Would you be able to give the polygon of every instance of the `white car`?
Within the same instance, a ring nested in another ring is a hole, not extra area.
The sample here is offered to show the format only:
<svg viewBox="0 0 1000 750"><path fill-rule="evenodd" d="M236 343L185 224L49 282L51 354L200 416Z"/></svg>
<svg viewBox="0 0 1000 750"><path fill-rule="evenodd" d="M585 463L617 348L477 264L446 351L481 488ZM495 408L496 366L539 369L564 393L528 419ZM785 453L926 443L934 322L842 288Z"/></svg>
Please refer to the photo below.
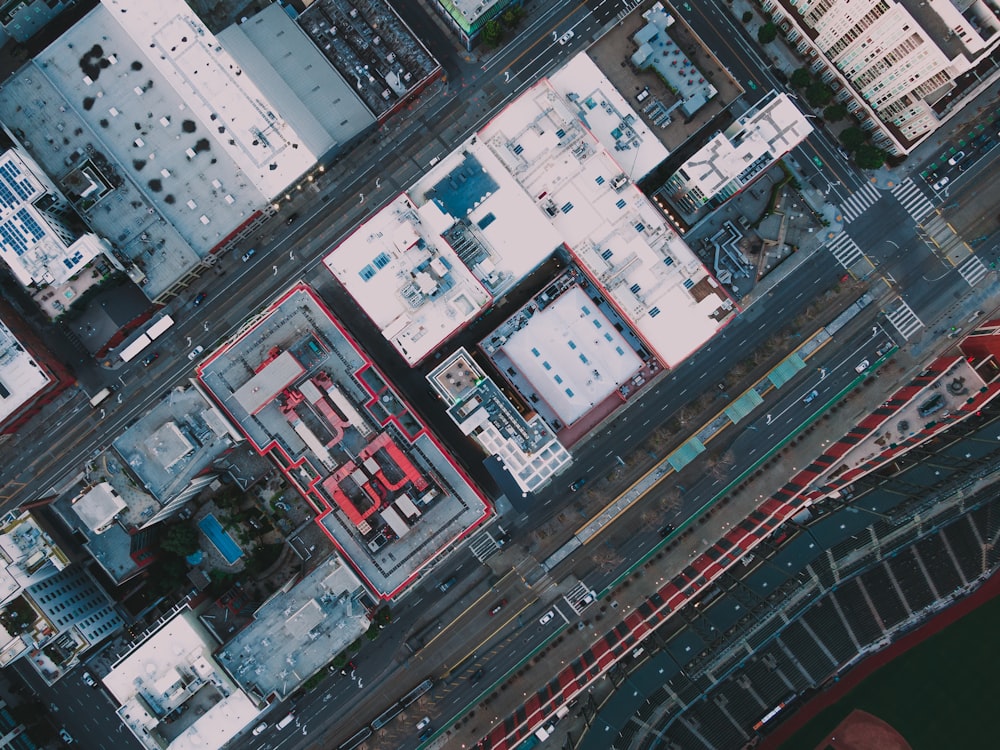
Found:
<svg viewBox="0 0 1000 750"><path fill-rule="evenodd" d="M866 358L856 365L855 370L857 373L861 373L868 369L870 365L870 361Z"/></svg>
<svg viewBox="0 0 1000 750"><path fill-rule="evenodd" d="M81 680L87 685L91 687L97 687L97 684L93 678L89 673L85 671L81 675Z"/></svg>
<svg viewBox="0 0 1000 750"><path fill-rule="evenodd" d="M932 187L935 191L939 191L944 187L950 182L950 177L945 176L933 184Z"/></svg>
<svg viewBox="0 0 1000 750"><path fill-rule="evenodd" d="M65 744L73 744L74 741L72 737L65 728L61 728L59 732L59 736Z"/></svg>
<svg viewBox="0 0 1000 750"><path fill-rule="evenodd" d="M430 724L431 719L429 717L425 717L419 721L416 726L417 731L422 730Z"/></svg>
<svg viewBox="0 0 1000 750"><path fill-rule="evenodd" d="M203 346L199 345L188 354L188 359L192 361L196 359L204 350Z"/></svg>
<svg viewBox="0 0 1000 750"><path fill-rule="evenodd" d="M255 248L250 248L247 252L243 254L241 258L242 262L246 263L250 258L254 256L255 252Z"/></svg>
<svg viewBox="0 0 1000 750"><path fill-rule="evenodd" d="M539 624L544 626L550 622L555 616L554 611L550 610L544 615L539 619Z"/></svg>
<svg viewBox="0 0 1000 750"><path fill-rule="evenodd" d="M570 30L565 33L557 40L560 45L566 45L575 35L574 31Z"/></svg>
<svg viewBox="0 0 1000 750"><path fill-rule="evenodd" d="M960 162L965 156L965 151L960 151L957 153L948 160L948 165L954 166Z"/></svg>
<svg viewBox="0 0 1000 750"><path fill-rule="evenodd" d="M268 726L268 722L262 722L256 726L252 731L253 736L258 736L266 730Z"/></svg>

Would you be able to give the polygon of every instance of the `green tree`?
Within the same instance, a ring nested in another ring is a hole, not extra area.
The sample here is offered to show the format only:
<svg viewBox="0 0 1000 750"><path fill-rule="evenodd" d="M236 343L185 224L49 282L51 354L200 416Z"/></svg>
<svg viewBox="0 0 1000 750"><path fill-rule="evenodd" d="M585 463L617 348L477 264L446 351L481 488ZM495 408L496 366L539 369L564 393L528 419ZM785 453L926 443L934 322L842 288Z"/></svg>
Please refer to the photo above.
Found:
<svg viewBox="0 0 1000 750"><path fill-rule="evenodd" d="M377 639L380 633L380 628L377 624L373 624L365 631L365 636L369 641L373 641Z"/></svg>
<svg viewBox="0 0 1000 750"><path fill-rule="evenodd" d="M805 90L805 96L810 105L814 107L820 107L829 103L833 96L833 90L826 83L817 80L812 82Z"/></svg>
<svg viewBox="0 0 1000 750"><path fill-rule="evenodd" d="M878 169L885 163L886 153L881 149L869 144L862 144L857 149L855 153L855 162L857 166L863 169Z"/></svg>
<svg viewBox="0 0 1000 750"><path fill-rule="evenodd" d="M823 111L823 115L826 120L830 122L835 122L843 119L847 115L848 111L845 105L838 103L827 106Z"/></svg>
<svg viewBox="0 0 1000 750"><path fill-rule="evenodd" d="M855 151L867 141L867 137L864 131L854 125L841 132L840 136L840 140L849 151Z"/></svg>
<svg viewBox="0 0 1000 750"><path fill-rule="evenodd" d="M502 42L504 35L504 30L497 19L492 19L485 24L482 31L482 40L485 45L492 47L498 46Z"/></svg>
<svg viewBox="0 0 1000 750"><path fill-rule="evenodd" d="M754 16L753 12L748 10L748 11L744 12L742 16L742 23L747 24L752 20Z"/></svg>
<svg viewBox="0 0 1000 750"><path fill-rule="evenodd" d="M198 533L193 526L187 523L179 523L170 527L166 533L160 545L162 549L180 556L185 557L198 550Z"/></svg>
<svg viewBox="0 0 1000 750"><path fill-rule="evenodd" d="M793 71L790 77L790 81L793 86L800 89L808 87L813 80L810 72L807 68L801 67Z"/></svg>
<svg viewBox="0 0 1000 750"><path fill-rule="evenodd" d="M504 24L507 28L512 29L516 28L524 17L525 13L524 8L518 5L511 7L503 13L502 18Z"/></svg>
<svg viewBox="0 0 1000 750"><path fill-rule="evenodd" d="M772 42L776 39L778 30L775 24L770 21L759 28L757 36L759 43L764 44L768 44Z"/></svg>

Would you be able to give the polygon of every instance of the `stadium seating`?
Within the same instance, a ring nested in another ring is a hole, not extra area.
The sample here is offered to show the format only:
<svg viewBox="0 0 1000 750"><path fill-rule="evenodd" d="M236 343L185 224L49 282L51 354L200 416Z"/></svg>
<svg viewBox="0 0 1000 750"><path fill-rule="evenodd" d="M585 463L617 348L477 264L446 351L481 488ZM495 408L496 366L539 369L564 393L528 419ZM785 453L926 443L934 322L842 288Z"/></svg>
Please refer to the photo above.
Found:
<svg viewBox="0 0 1000 750"><path fill-rule="evenodd" d="M847 661L857 652L857 648L852 640L845 627L842 618L828 597L823 597L806 612L803 619L812 629L816 636L820 638L839 663Z"/></svg>
<svg viewBox="0 0 1000 750"><path fill-rule="evenodd" d="M971 581L978 577L983 571L983 559L981 545L974 533L968 519L964 517L944 528L943 533L957 559L967 581Z"/></svg>
<svg viewBox="0 0 1000 750"><path fill-rule="evenodd" d="M930 605L936 598L930 587L926 576L914 557L912 548L907 548L889 559L888 564L890 569L901 589L909 608L914 611L919 611Z"/></svg>
<svg viewBox="0 0 1000 750"><path fill-rule="evenodd" d="M860 588L857 579L852 579L843 583L834 594L857 639L863 644L875 643L884 634Z"/></svg>
<svg viewBox="0 0 1000 750"><path fill-rule="evenodd" d="M900 599L884 567L880 564L860 575L860 580L874 605L884 625L887 629L895 626L907 618L909 614Z"/></svg>
<svg viewBox="0 0 1000 750"><path fill-rule="evenodd" d="M952 559L947 550L939 534L935 533L923 539L915 545L917 551L938 591L942 596L962 586L962 581Z"/></svg>

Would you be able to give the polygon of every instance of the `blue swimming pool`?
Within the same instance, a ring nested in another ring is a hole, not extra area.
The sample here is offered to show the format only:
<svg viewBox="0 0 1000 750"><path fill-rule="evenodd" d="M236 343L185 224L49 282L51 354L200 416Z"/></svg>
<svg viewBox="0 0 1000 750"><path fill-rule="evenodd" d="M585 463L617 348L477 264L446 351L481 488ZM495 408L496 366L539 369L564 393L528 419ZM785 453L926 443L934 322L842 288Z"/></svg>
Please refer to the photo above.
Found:
<svg viewBox="0 0 1000 750"><path fill-rule="evenodd" d="M208 514L198 523L199 527L231 566L245 554L228 532L225 531L213 514Z"/></svg>

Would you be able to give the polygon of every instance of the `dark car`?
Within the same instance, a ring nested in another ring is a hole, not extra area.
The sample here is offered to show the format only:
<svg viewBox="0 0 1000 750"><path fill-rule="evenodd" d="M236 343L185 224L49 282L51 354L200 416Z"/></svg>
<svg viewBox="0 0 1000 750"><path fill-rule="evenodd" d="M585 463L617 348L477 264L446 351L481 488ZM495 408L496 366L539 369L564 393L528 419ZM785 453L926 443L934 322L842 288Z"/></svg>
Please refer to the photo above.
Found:
<svg viewBox="0 0 1000 750"><path fill-rule="evenodd" d="M142 360L142 364L145 366L148 366L157 359L159 355L158 352L153 352Z"/></svg>
<svg viewBox="0 0 1000 750"><path fill-rule="evenodd" d="M476 684L483 678L484 674L484 670L481 668L479 668L471 675L470 680L472 684Z"/></svg>
<svg viewBox="0 0 1000 750"><path fill-rule="evenodd" d="M192 303L196 306L200 305L207 297L207 292L202 292L195 297Z"/></svg>
<svg viewBox="0 0 1000 750"><path fill-rule="evenodd" d="M570 485L570 491L575 492L582 488L586 483L586 478L580 478Z"/></svg>
<svg viewBox="0 0 1000 750"><path fill-rule="evenodd" d="M285 225L292 225L299 217L298 213L293 213L286 218Z"/></svg>
<svg viewBox="0 0 1000 750"><path fill-rule="evenodd" d="M661 538L665 538L671 534L675 530L675 526L672 524L667 524L659 529L659 535Z"/></svg>
<svg viewBox="0 0 1000 750"><path fill-rule="evenodd" d="M255 255L255 249L251 248L244 253L241 258L243 263L245 263L251 258Z"/></svg>
<svg viewBox="0 0 1000 750"><path fill-rule="evenodd" d="M489 615L493 616L500 612L504 606L507 602L507 599L502 599L492 607L489 611Z"/></svg>

